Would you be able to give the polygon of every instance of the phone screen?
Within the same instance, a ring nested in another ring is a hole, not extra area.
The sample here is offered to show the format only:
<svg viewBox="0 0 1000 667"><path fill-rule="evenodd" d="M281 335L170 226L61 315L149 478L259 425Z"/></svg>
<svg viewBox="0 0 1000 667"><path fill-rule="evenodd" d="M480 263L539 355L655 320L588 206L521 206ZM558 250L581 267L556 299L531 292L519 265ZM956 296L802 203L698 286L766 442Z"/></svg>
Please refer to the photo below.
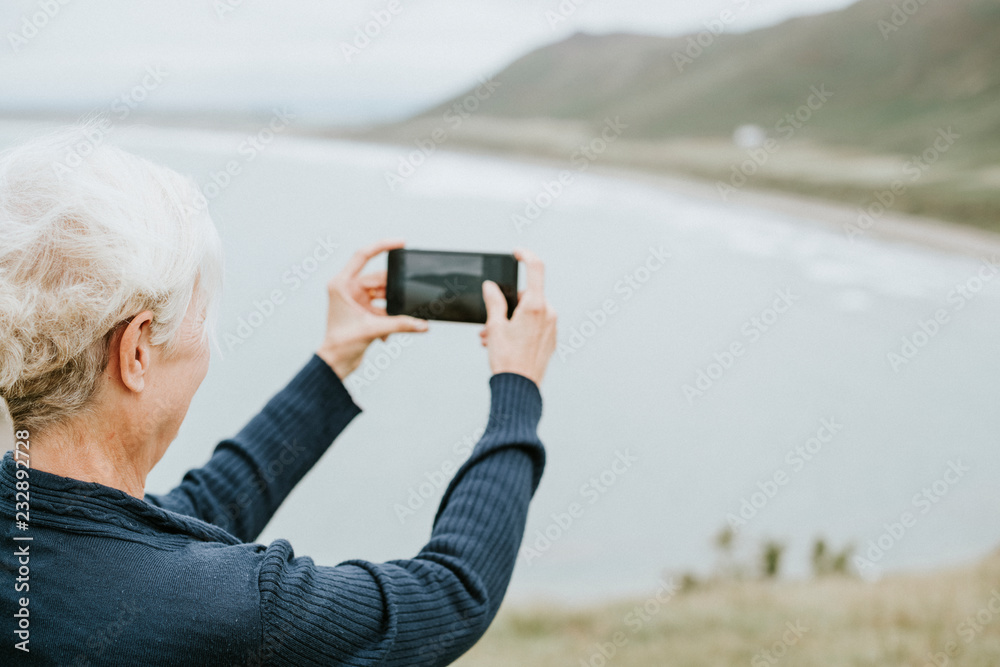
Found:
<svg viewBox="0 0 1000 667"><path fill-rule="evenodd" d="M486 309L482 294L482 282L487 279L498 283L508 302L508 316L512 313L517 301L517 260L511 255L484 253L399 249L388 252L387 311L390 315L404 314L423 319L478 323L486 323Z"/></svg>

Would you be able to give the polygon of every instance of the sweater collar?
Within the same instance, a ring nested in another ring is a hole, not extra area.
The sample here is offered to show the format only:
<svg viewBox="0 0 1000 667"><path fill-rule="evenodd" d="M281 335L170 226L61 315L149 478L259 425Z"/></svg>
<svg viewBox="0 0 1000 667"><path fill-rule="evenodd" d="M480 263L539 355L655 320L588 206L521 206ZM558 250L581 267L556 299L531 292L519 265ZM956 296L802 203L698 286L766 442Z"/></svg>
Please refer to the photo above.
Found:
<svg viewBox="0 0 1000 667"><path fill-rule="evenodd" d="M157 507L146 499L140 500L120 490L97 483L82 481L30 468L28 482L30 516L29 525L43 525L74 532L120 534L124 530L144 535L175 536L180 542L194 538L201 541L239 544L240 540L222 528L191 517ZM17 469L24 469L14 459L12 452L7 451L0 462L0 504L9 516L14 517L15 502L24 501L23 497L15 498L17 478Z"/></svg>

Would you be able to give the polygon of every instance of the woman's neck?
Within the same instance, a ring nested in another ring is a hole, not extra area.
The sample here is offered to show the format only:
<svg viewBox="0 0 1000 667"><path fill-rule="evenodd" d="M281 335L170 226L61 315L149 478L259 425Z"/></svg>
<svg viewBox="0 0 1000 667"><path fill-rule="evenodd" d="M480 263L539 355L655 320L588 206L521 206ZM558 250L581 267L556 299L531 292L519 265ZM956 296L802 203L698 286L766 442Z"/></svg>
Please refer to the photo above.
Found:
<svg viewBox="0 0 1000 667"><path fill-rule="evenodd" d="M151 466L130 453L143 450L114 429L85 428L75 427L52 428L32 439L29 454L30 467L45 472L82 481L93 482L118 489L139 499L144 497L145 481Z"/></svg>

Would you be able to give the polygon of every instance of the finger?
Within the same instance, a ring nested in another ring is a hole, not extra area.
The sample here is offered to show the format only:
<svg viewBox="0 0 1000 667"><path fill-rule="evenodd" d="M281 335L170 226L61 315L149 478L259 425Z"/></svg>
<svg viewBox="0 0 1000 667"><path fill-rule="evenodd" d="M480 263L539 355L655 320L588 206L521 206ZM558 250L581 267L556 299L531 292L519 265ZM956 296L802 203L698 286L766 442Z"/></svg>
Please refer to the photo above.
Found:
<svg viewBox="0 0 1000 667"><path fill-rule="evenodd" d="M425 332L429 329L427 321L412 317L403 315L397 316L387 316L377 318L374 327L374 335L378 337L387 336L392 333L413 332Z"/></svg>
<svg viewBox="0 0 1000 667"><path fill-rule="evenodd" d="M385 307L380 307L369 304L365 306L367 310L372 313L379 316L386 316L387 312Z"/></svg>
<svg viewBox="0 0 1000 667"><path fill-rule="evenodd" d="M355 252L348 261L341 273L342 276L353 279L360 274L366 263L379 254L392 249L401 248L406 244L403 239L395 238L397 239L385 239L362 248Z"/></svg>
<svg viewBox="0 0 1000 667"><path fill-rule="evenodd" d="M545 350L556 350L558 339L558 316L554 315L550 315L545 337Z"/></svg>
<svg viewBox="0 0 1000 667"><path fill-rule="evenodd" d="M362 287L369 290L376 289L382 289L384 292L387 282L387 270L380 270L367 273L359 277L357 282Z"/></svg>
<svg viewBox="0 0 1000 667"><path fill-rule="evenodd" d="M508 307L507 302L499 287L495 282L487 280L483 282L483 297L486 305L487 315L487 324L501 320L506 320Z"/></svg>
<svg viewBox="0 0 1000 667"><path fill-rule="evenodd" d="M540 295L544 294L545 270L544 264L540 258L531 251L523 248L514 249L514 255L517 259L525 264L527 273L526 285L527 287L526 291Z"/></svg>

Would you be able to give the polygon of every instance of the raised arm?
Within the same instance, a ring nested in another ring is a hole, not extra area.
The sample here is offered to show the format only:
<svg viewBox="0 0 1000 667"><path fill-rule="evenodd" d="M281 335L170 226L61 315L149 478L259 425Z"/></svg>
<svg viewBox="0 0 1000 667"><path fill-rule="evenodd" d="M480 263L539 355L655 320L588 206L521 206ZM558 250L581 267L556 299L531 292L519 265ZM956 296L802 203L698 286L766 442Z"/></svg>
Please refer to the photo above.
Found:
<svg viewBox="0 0 1000 667"><path fill-rule="evenodd" d="M295 557L289 544L281 539L269 546L262 558L259 577L263 626L262 664L291 665L374 665L415 667L449 664L479 639L495 616L507 588L523 534L528 505L543 473L545 454L536 431L541 412L541 397L534 382L519 374L503 373L491 377L492 402L489 423L480 441L451 482L440 505L430 540L414 558L377 564L354 560L332 567L318 566L308 557Z"/></svg>
<svg viewBox="0 0 1000 667"><path fill-rule="evenodd" d="M289 493L326 451L334 440L361 410L352 399L343 383L326 362L314 354L301 370L233 437L219 442L206 466L188 471L179 485L164 496L147 495L148 501L163 508L198 518L221 527L244 541L254 541Z"/></svg>
<svg viewBox="0 0 1000 667"><path fill-rule="evenodd" d="M317 566L307 557L295 558L287 542L277 541L263 552L259 578L263 629L261 653L264 664L295 665L370 665L410 667L447 665L473 645L491 623L505 594L523 534L528 506L541 477L545 454L536 432L541 413L541 398L538 388L555 347L556 317L544 298L542 264L532 253L518 251L519 258L528 265L528 287L510 321L506 317L506 301L495 284L483 285L489 318L481 338L490 349L492 403L488 425L482 438L445 491L429 542L414 558L378 564L352 560L333 567Z"/></svg>
<svg viewBox="0 0 1000 667"><path fill-rule="evenodd" d="M386 240L361 249L352 256L342 271L328 282L328 325L320 347L303 369L235 437L220 442L206 466L188 472L179 486L164 496L146 495L148 502L222 526L244 541L254 541L285 498L359 411L342 381L358 367L368 346L377 338L384 339L394 332L426 332L427 322L407 316L389 316L371 301L385 298L385 271L360 274L367 262L381 252L403 246L403 240Z"/></svg>

